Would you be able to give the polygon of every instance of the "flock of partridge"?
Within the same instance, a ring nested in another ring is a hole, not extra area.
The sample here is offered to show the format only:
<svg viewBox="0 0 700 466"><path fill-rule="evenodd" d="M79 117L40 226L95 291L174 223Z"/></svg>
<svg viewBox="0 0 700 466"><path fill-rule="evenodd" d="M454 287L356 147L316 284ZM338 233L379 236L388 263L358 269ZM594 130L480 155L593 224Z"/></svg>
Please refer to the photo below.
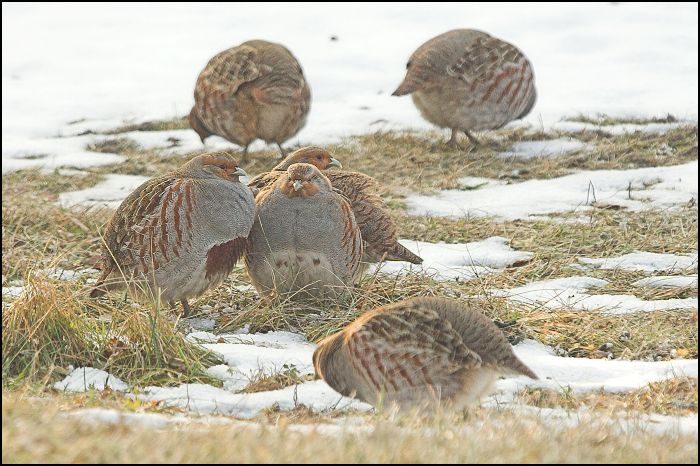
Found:
<svg viewBox="0 0 700 466"><path fill-rule="evenodd" d="M377 190L377 181L365 174L343 170L340 162L320 147L305 147L290 154L272 169L243 184L239 177L246 175L235 160L222 153L199 155L173 171L145 182L125 199L106 226L101 275L91 296L126 286L137 296L158 297L174 306L181 301L186 316L190 312L188 300L221 283L242 257L251 280L260 295L300 299L330 299L352 291L368 263L395 260L420 264L423 260L398 242L397 226ZM437 298L417 298L373 309L320 343L313 357L316 374L337 391L375 405L392 402L403 408L436 405L461 408L487 394L500 374L537 376L516 357L502 332L478 310L478 304ZM427 121L452 130L451 143L456 144L460 130L473 140L470 131L500 128L511 120L524 117L533 107L536 97L531 64L517 47L479 31L462 29L439 35L418 48L408 60L406 76L393 95L411 94L415 104ZM298 61L284 46L255 39L213 56L197 80L189 122L202 139L217 134L243 147L244 162L250 142L260 139L280 146L303 127L310 108L310 90Z"/></svg>

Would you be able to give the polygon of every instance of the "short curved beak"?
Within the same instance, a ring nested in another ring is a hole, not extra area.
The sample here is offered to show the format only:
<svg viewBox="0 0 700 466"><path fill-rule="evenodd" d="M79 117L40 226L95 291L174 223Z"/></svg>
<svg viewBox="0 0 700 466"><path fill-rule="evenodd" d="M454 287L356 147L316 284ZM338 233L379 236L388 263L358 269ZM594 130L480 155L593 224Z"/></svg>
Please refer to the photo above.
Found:
<svg viewBox="0 0 700 466"><path fill-rule="evenodd" d="M298 180L295 180L293 183L293 188L295 191L299 191L303 186L302 182Z"/></svg>
<svg viewBox="0 0 700 466"><path fill-rule="evenodd" d="M332 157L330 158L329 167L333 167L342 168L342 164L336 159Z"/></svg>
<svg viewBox="0 0 700 466"><path fill-rule="evenodd" d="M236 167L235 171L234 171L230 174L233 176L247 176L247 174L242 168L238 167Z"/></svg>

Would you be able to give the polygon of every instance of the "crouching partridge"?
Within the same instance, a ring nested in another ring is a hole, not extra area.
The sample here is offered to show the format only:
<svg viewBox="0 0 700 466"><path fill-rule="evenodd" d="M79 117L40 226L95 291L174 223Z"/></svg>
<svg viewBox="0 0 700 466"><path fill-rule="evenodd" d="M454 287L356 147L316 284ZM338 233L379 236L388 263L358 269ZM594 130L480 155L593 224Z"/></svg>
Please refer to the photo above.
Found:
<svg viewBox="0 0 700 466"><path fill-rule="evenodd" d="M102 273L91 295L98 296L108 290L128 284L139 295L155 296L159 290L162 301L173 303L180 300L184 308L185 315L189 314L188 298L197 296L223 281L246 250L248 236L254 220L254 197L249 189L238 178L246 173L227 155L205 154L194 158L174 171L145 182L125 199L114 214L106 227L102 257Z"/></svg>
<svg viewBox="0 0 700 466"><path fill-rule="evenodd" d="M364 314L341 331L322 340L312 357L317 377L323 378L331 387L343 395L356 397L375 406L387 406L394 404L403 409L414 408L420 409L441 407L459 410L477 401L491 391L493 383L502 375L523 375L537 380L536 375L515 356L511 346L501 331L472 304L439 298L416 298L376 308Z"/></svg>
<svg viewBox="0 0 700 466"><path fill-rule="evenodd" d="M335 189L348 199L351 206L365 245L365 251L363 262L379 262L384 260L407 261L416 264L422 263L422 259L399 243L396 223L381 198L377 193L377 183L375 179L362 173L338 170L324 172ZM289 155L269 172L260 174L249 182L249 186L257 193L272 185L293 163L309 163L321 170L326 170L334 167L339 169L343 166L325 150L319 147L309 146L297 150Z"/></svg>
<svg viewBox="0 0 700 466"><path fill-rule="evenodd" d="M359 266L363 251L363 246L360 232L348 201L334 191L327 177L314 166L306 163L297 163L291 165L270 187L258 193L256 200L256 218L250 234L250 248L245 257L249 275L259 293L265 295L273 294L293 297L333 297L350 290L359 277Z"/></svg>
<svg viewBox="0 0 700 466"><path fill-rule="evenodd" d="M405 78L392 95L399 96L411 94L414 103L424 118L439 127L452 129L452 135L448 143L456 145L458 131L464 132L471 141L476 142L470 131L498 129L511 121L525 117L532 109L536 100L533 67L523 52L511 44L480 31L469 29L456 29L437 36L420 46L409 58Z"/></svg>
<svg viewBox="0 0 700 466"><path fill-rule="evenodd" d="M252 40L217 54L210 60L197 79L194 93L195 103L189 115L190 126L196 131L202 140L211 135L217 135L244 147L242 162L246 161L248 145L258 138L268 143L276 143L284 156L281 144L299 132L305 124L310 107L310 90L300 65L291 52L282 45L261 40Z"/></svg>

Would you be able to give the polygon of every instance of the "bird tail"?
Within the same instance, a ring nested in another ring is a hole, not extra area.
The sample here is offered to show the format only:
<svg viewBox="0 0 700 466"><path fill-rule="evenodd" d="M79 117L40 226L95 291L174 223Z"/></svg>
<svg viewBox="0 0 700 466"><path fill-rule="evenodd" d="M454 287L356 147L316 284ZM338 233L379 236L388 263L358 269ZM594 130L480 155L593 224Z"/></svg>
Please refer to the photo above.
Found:
<svg viewBox="0 0 700 466"><path fill-rule="evenodd" d="M188 119L190 126L199 136L203 144L206 138L212 134L206 127L199 117L196 110L196 106L194 106L189 114Z"/></svg>
<svg viewBox="0 0 700 466"><path fill-rule="evenodd" d="M534 380L539 380L539 377L526 365L516 356L514 354L511 359L510 357L506 363L508 372L518 375L524 375Z"/></svg>
<svg viewBox="0 0 700 466"><path fill-rule="evenodd" d="M409 250L398 242L396 242L390 249L387 253L385 260L394 261L405 261L409 262L413 264L421 264L423 261L423 259Z"/></svg>
<svg viewBox="0 0 700 466"><path fill-rule="evenodd" d="M106 289L102 288L102 284L97 284L91 291L89 296L91 297L89 298L96 298L102 296L106 293Z"/></svg>
<svg viewBox="0 0 700 466"><path fill-rule="evenodd" d="M401 96L405 95L410 94L418 90L420 83L414 79L407 75L402 82L398 87L392 94L392 96Z"/></svg>

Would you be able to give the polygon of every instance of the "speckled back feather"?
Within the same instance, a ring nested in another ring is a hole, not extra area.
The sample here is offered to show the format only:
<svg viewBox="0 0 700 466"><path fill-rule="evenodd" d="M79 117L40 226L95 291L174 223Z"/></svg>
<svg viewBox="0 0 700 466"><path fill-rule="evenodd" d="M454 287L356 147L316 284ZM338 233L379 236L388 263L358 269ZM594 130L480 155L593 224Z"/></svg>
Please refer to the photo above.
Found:
<svg viewBox="0 0 700 466"><path fill-rule="evenodd" d="M252 40L219 53L210 60L199 76L195 88L195 104L190 114L190 124L203 140L210 134L219 135L235 143L246 146L257 138L270 142L281 143L297 133L304 125L310 106L310 91L301 67L290 51L281 45L261 40Z"/></svg>
<svg viewBox="0 0 700 466"><path fill-rule="evenodd" d="M419 47L411 56L408 62L406 76L393 95L414 94L414 101L425 118L439 126L466 130L493 129L501 127L509 121L525 117L533 108L536 98L533 69L527 57L517 48L511 44L480 31L467 29L458 29L437 36Z"/></svg>
<svg viewBox="0 0 700 466"><path fill-rule="evenodd" d="M234 161L206 154L198 157L172 172L149 180L127 196L108 223L105 232L105 244L102 254L102 274L92 295L97 296L113 286L144 279L154 287L164 289L163 296L168 300L178 300L197 295L225 278L246 250L246 239L253 222L254 201L251 192L235 178L229 181L203 170L203 164L211 160L218 160L225 166L236 167Z"/></svg>
<svg viewBox="0 0 700 466"><path fill-rule="evenodd" d="M534 378L538 377L515 356L506 338L496 326L469 304L440 298L416 298L377 308L364 314L340 332L322 340L314 355L314 364L317 374L322 377L335 389L347 396L352 395L375 405L381 400L395 402L404 407L416 406L422 402L439 400L458 403L466 399L474 401L486 392L498 373L519 374Z"/></svg>

